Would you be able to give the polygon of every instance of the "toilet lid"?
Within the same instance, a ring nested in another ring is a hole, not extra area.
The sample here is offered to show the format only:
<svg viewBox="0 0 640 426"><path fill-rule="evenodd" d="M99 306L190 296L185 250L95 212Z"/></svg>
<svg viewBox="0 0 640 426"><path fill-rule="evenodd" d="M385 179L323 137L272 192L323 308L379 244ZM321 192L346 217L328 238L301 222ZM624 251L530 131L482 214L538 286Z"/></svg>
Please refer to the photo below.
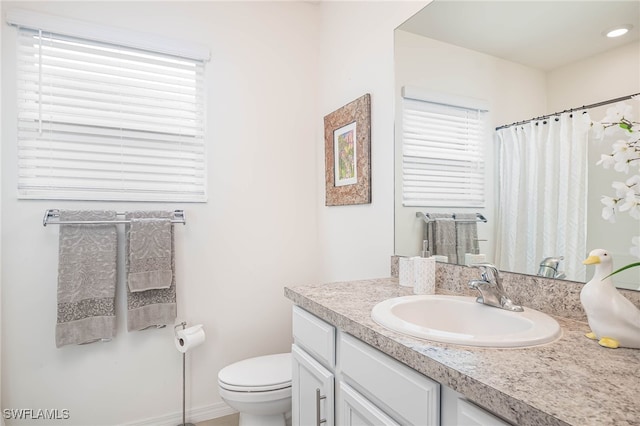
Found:
<svg viewBox="0 0 640 426"><path fill-rule="evenodd" d="M292 370L291 353L283 353L252 358L237 362L226 367L221 370L218 375L219 385L229 390L249 392L265 391L279 389L291 386Z"/></svg>

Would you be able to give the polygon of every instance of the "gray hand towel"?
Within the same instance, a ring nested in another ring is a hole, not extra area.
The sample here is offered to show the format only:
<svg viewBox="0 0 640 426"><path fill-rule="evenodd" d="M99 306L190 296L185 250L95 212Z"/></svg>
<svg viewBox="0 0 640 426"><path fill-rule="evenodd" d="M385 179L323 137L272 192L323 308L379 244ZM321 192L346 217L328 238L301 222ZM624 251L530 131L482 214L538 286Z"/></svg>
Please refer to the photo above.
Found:
<svg viewBox="0 0 640 426"><path fill-rule="evenodd" d="M457 250L458 259L460 263L464 262L466 253L477 254L479 253L479 249L477 229L477 215L474 213L464 213L460 214L456 213L455 215Z"/></svg>
<svg viewBox="0 0 640 426"><path fill-rule="evenodd" d="M59 234L59 256L57 302L56 346L91 343L100 340L111 340L115 335L115 298L116 278L117 232L115 224L62 225ZM60 221L87 220L116 220L116 211L64 211L60 212Z"/></svg>
<svg viewBox="0 0 640 426"><path fill-rule="evenodd" d="M170 287L172 280L172 224L170 218L146 218L142 219L132 218L128 233L129 247L128 255L129 263L127 280L130 292L136 292L154 289L165 289Z"/></svg>
<svg viewBox="0 0 640 426"><path fill-rule="evenodd" d="M443 255L448 257L448 263L457 263L456 240L456 232L455 223L451 214L437 213L433 213L429 216L435 220L429 224L426 229L428 230L427 238L430 242L433 251L432 255Z"/></svg>
<svg viewBox="0 0 640 426"><path fill-rule="evenodd" d="M162 289L153 289L142 291L132 292L129 285L126 286L127 292L127 304L128 308L127 321L127 331L142 330L151 327L156 327L168 325L173 325L177 315L176 298L175 265L175 258L173 250L174 244L173 226L171 228L170 234L171 242L171 269L172 273L170 287ZM127 212L125 216L128 220L144 218L160 218L169 219L173 217L173 212L163 211L137 211L133 212ZM129 237L126 240L126 253L130 252L129 241ZM127 272L129 271L129 256L125 256ZM126 232L129 233L131 225L127 224L125 227Z"/></svg>

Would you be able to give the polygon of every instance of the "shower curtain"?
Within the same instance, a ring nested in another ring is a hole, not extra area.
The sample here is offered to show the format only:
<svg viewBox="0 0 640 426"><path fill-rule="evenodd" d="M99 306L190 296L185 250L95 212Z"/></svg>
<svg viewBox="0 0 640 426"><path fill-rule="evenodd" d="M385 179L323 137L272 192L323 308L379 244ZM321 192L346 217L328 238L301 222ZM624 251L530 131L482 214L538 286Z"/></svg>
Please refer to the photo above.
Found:
<svg viewBox="0 0 640 426"><path fill-rule="evenodd" d="M584 281L585 269L581 262L586 257L587 146L590 119L587 113L576 112L572 114L564 113L545 120L535 121L498 130L496 136L499 147L499 162L497 214L496 264L500 269L536 275L540 262L546 257L565 256L559 267L564 271L568 280Z"/></svg>

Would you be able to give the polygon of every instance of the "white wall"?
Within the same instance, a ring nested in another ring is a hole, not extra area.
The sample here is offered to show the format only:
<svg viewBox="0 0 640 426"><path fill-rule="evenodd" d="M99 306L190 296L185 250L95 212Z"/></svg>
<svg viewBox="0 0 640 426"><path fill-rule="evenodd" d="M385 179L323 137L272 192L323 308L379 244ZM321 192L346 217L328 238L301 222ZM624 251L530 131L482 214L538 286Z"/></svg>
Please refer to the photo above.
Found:
<svg viewBox="0 0 640 426"><path fill-rule="evenodd" d="M396 179L395 253L402 255L418 255L421 247L424 224L414 216L416 211L447 212L481 212L489 221L485 224L478 224L478 238L488 240L480 243L481 253L487 254L487 261L492 262L495 247L496 199L495 153L493 135L495 127L544 113L546 105L546 83L545 74L538 70L481 53L400 30L395 30L395 58L396 122L401 123L401 87L414 86L441 93L485 100L489 103L489 124L485 155L486 178L485 208L477 209L424 207L420 208L402 207L401 190L401 178ZM402 164L401 143L396 144L396 170L401 170ZM401 141L401 127L396 125L395 138Z"/></svg>
<svg viewBox="0 0 640 426"><path fill-rule="evenodd" d="M320 202L318 209L320 256L321 265L320 272L321 281L329 281L388 276L390 257L393 253L394 135L393 30L429 2L321 2L320 82L318 94L320 113L317 119L317 160L318 176L317 197ZM324 178L324 137L321 118L366 93L371 93L372 122L371 135L372 203L363 205L325 207L324 202L325 189Z"/></svg>
<svg viewBox="0 0 640 426"><path fill-rule="evenodd" d="M113 342L55 348L57 249L58 227L40 225L45 208L110 208L122 211L136 209L185 208L188 225L176 227L178 300L178 320L204 324L208 340L188 356L188 409L201 408L199 420L225 412L215 385L218 371L228 363L247 357L290 350L290 303L283 295L283 286L318 281L316 134L320 122L315 104L318 76L318 4L298 2L20 2L20 7L203 43L211 46L212 60L207 66L209 202L205 204L174 204L32 201L16 200L15 29L2 22L2 223L2 408L70 409L71 420L54 424L85 425L113 425L151 419L149 424L177 424L181 407L181 357L173 345L172 328L126 333L124 290L120 281L117 298L118 331ZM15 4L1 2L3 13ZM392 235L392 226L388 222L385 234Z"/></svg>

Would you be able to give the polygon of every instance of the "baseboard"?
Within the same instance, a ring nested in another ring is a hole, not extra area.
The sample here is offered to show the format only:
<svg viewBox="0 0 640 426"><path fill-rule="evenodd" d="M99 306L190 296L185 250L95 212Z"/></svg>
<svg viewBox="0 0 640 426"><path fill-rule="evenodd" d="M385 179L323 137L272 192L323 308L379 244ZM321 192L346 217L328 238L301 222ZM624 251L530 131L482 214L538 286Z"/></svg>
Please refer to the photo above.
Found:
<svg viewBox="0 0 640 426"><path fill-rule="evenodd" d="M217 403L201 407L191 409L186 411L186 423L196 423L236 413L237 411L233 409L223 402ZM122 424L122 426L176 426L182 423L182 411L174 413L129 423Z"/></svg>

